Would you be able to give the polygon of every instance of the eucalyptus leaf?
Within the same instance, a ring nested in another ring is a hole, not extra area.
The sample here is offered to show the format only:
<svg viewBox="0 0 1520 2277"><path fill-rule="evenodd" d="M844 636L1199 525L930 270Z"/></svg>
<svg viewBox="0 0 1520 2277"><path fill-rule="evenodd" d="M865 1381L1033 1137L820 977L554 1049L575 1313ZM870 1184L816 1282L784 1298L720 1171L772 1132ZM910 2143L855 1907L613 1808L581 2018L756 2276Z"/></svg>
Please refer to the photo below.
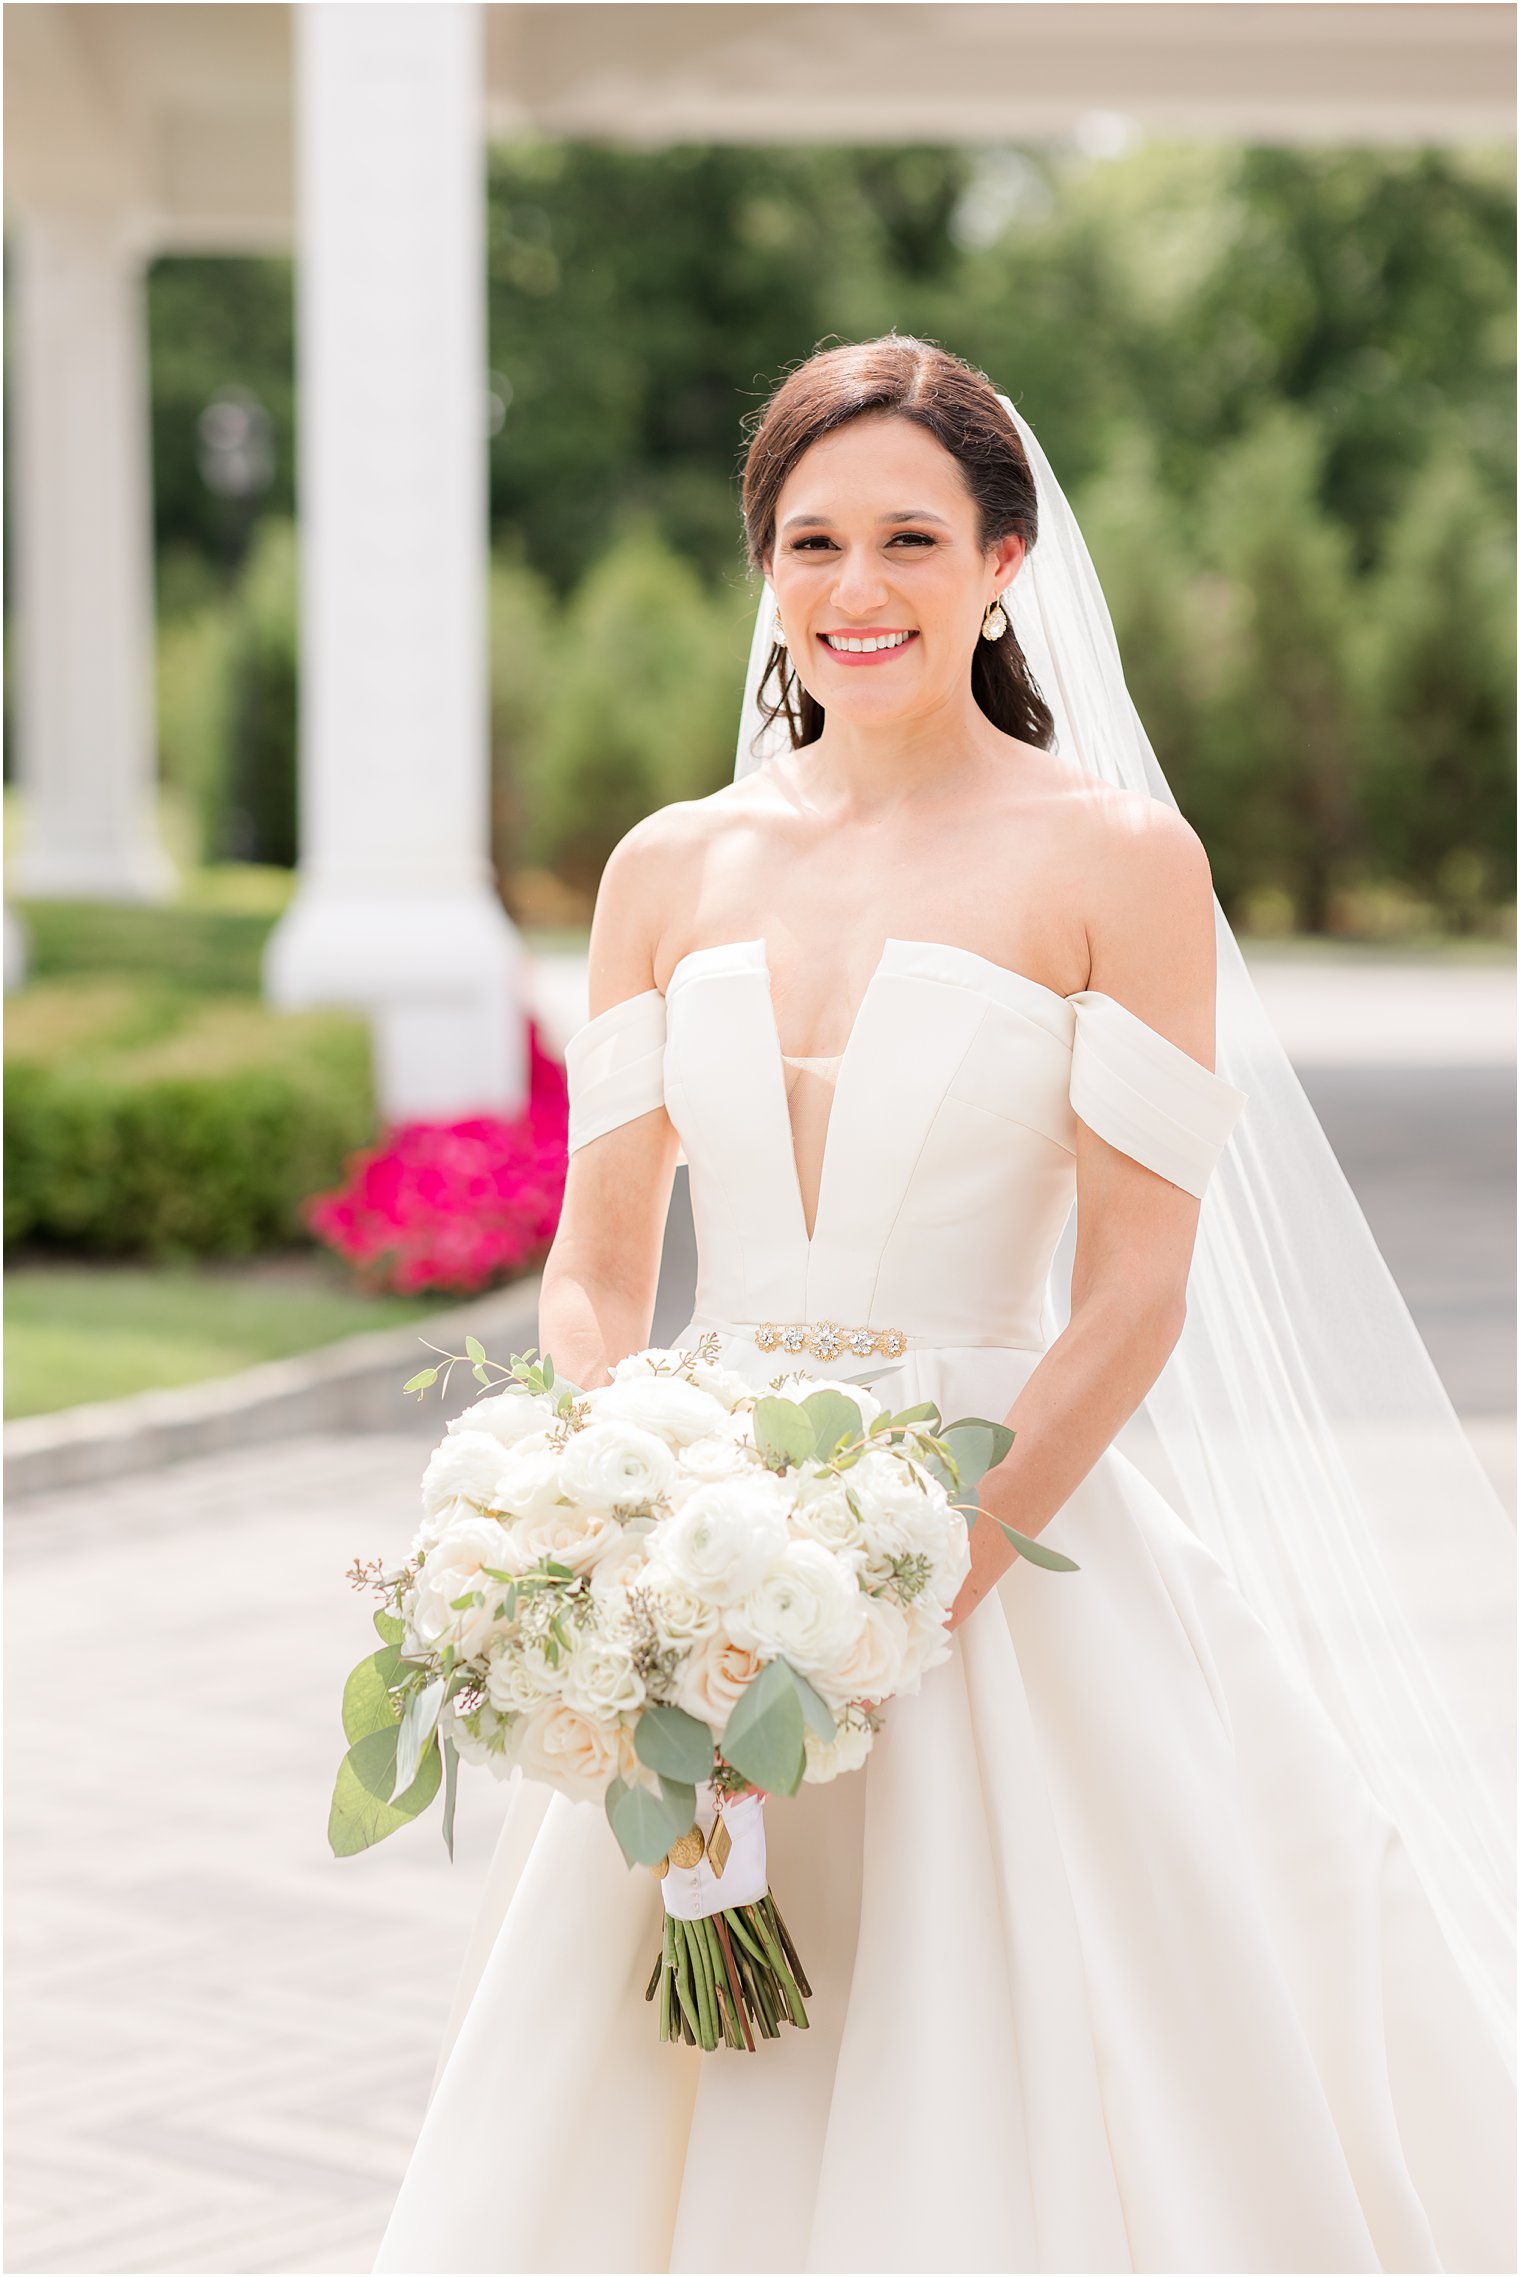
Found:
<svg viewBox="0 0 1520 2277"><path fill-rule="evenodd" d="M418 1392L419 1396L436 1383L440 1371L434 1366L421 1371L406 1382L403 1387L404 1393Z"/></svg>
<svg viewBox="0 0 1520 2277"><path fill-rule="evenodd" d="M1032 1563L1056 1571L1081 1571L1078 1562L1034 1539L1026 1537L999 1519L999 1525L1010 1542Z"/></svg>
<svg viewBox="0 0 1520 2277"><path fill-rule="evenodd" d="M400 1645L404 1636L404 1625L400 1618L382 1610L376 1610L373 1616L373 1622L377 1633L384 1643Z"/></svg>
<svg viewBox="0 0 1520 2277"><path fill-rule="evenodd" d="M754 1411L755 1440L764 1462L772 1468L799 1465L813 1456L816 1450L816 1436L812 1420L798 1402L770 1395L758 1401Z"/></svg>
<svg viewBox="0 0 1520 2277"><path fill-rule="evenodd" d="M629 1864L655 1865L680 1835L690 1829L690 1815L679 1825L680 1812L667 1801L662 1793L615 1778L606 1790L605 1803L607 1818Z"/></svg>
<svg viewBox="0 0 1520 2277"><path fill-rule="evenodd" d="M881 1431L906 1428L925 1422L936 1432L942 1424L941 1411L933 1401L926 1401L900 1411L881 1415L873 1429Z"/></svg>
<svg viewBox="0 0 1520 2277"><path fill-rule="evenodd" d="M708 1726L675 1706L646 1706L634 1730L635 1749L642 1763L665 1779L691 1783L707 1778L713 1767L713 1738Z"/></svg>
<svg viewBox="0 0 1520 2277"><path fill-rule="evenodd" d="M394 1725L397 1719L397 1709L388 1689L382 1665L389 1656L393 1665L397 1648L389 1646L361 1661L346 1680L342 1698L342 1719L345 1738L350 1745L372 1732Z"/></svg>
<svg viewBox="0 0 1520 2277"><path fill-rule="evenodd" d="M826 1703L808 1680L786 1663L782 1662L788 1669L806 1722L820 1739L826 1743L835 1739L837 1728L836 1719Z"/></svg>
<svg viewBox="0 0 1520 2277"><path fill-rule="evenodd" d="M445 1791L442 1824L443 1837L451 1862L454 1856L454 1830L459 1758L457 1747L451 1737L443 1741Z"/></svg>
<svg viewBox="0 0 1520 2277"><path fill-rule="evenodd" d="M403 1715L397 1739L395 1785L398 1792L406 1790L414 1778L423 1752L433 1739L446 1688L446 1679L440 1675L432 1679L409 1700Z"/></svg>
<svg viewBox="0 0 1520 2277"><path fill-rule="evenodd" d="M862 1412L857 1402L840 1392L828 1390L809 1395L800 1404L813 1425L816 1455L827 1461L844 1440L858 1437L863 1429Z"/></svg>
<svg viewBox="0 0 1520 2277"><path fill-rule="evenodd" d="M786 1663L778 1660L766 1664L744 1689L730 1715L721 1743L724 1760L753 1784L767 1793L793 1794L800 1784L805 1760L804 1713L794 1673Z"/></svg>
<svg viewBox="0 0 1520 2277"><path fill-rule="evenodd" d="M1014 1435L1009 1426L974 1417L957 1420L941 1434L958 1470L960 1488L968 1493L974 1490L988 1470L1004 1459L1012 1446Z"/></svg>
<svg viewBox="0 0 1520 2277"><path fill-rule="evenodd" d="M467 1356L474 1362L483 1362L486 1358L485 1348L474 1335L467 1335L465 1339Z"/></svg>
<svg viewBox="0 0 1520 2277"><path fill-rule="evenodd" d="M396 1748L401 1727L398 1721L388 1726L374 1730L352 1743L346 1758L359 1785L376 1803L389 1804L395 1792Z"/></svg>
<svg viewBox="0 0 1520 2277"><path fill-rule="evenodd" d="M440 1784L442 1770L437 1749L432 1747L424 1758L411 1789L394 1804L378 1798L357 1771L355 1758L378 1740L390 1740L393 1761L394 1739L391 1734L372 1734L352 1748L339 1767L329 1817L328 1838L335 1857L353 1855L388 1837L428 1807Z"/></svg>
<svg viewBox="0 0 1520 2277"><path fill-rule="evenodd" d="M669 1779L661 1774L660 1781L661 1796L672 1815L681 1821L678 1836L690 1831L695 1823L696 1813L695 1787L692 1783Z"/></svg>

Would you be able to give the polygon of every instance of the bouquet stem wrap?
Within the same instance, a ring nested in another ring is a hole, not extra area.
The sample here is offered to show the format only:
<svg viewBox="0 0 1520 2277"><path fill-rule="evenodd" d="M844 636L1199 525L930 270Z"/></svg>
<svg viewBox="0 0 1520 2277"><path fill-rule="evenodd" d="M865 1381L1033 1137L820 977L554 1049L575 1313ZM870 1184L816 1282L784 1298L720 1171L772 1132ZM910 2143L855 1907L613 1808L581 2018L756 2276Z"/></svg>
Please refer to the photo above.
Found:
<svg viewBox="0 0 1520 2277"><path fill-rule="evenodd" d="M708 1782L698 1789L696 1829L702 1837L703 1855L692 1864L664 1861L660 1877L666 1916L662 1944L645 1995L659 2001L660 2039L684 2041L709 2053L720 2044L753 2052L758 2037L778 2038L783 2021L805 2029L809 2023L803 2001L812 1991L767 1883L763 1796L754 1792L723 1802ZM720 1822L730 1838L719 1873L709 1861L709 1843Z"/></svg>

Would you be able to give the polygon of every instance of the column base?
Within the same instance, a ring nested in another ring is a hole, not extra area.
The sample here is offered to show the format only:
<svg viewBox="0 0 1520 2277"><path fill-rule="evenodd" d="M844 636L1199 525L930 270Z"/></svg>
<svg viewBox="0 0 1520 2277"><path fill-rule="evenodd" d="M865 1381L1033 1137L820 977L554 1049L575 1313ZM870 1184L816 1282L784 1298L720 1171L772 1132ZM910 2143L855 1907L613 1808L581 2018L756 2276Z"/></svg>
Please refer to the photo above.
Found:
<svg viewBox="0 0 1520 2277"><path fill-rule="evenodd" d="M22 844L9 868L8 890L16 899L65 900L158 904L175 899L180 885L174 865L162 849L150 842L116 848L95 849L66 845Z"/></svg>
<svg viewBox="0 0 1520 2277"><path fill-rule="evenodd" d="M438 896L351 894L310 884L302 887L266 944L263 966L264 994L282 1010L344 1004L367 1013L372 1021L379 1107L387 1121L460 1119L472 1115L513 1116L527 1104L528 1064L520 939L498 901L486 890Z"/></svg>

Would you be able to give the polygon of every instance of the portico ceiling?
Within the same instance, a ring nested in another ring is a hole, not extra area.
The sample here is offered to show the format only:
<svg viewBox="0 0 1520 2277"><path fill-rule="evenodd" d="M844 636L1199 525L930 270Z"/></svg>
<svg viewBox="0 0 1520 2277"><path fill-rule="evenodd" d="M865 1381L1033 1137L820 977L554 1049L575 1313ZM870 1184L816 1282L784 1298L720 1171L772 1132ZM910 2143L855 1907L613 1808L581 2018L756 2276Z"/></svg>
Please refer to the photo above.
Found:
<svg viewBox="0 0 1520 2277"><path fill-rule="evenodd" d="M1104 0L870 4L651 4L564 0L562 4L486 5L486 101L493 133L533 131L649 145L678 140L994 142L1081 134L1109 113L1148 131L1272 141L1432 142L1510 138L1514 129L1515 7L1497 3L1339 4L1339 0L1110 5ZM290 6L275 4L103 5L11 0L4 13L7 198L16 206L131 214L148 248L221 250L289 244L293 221Z"/></svg>

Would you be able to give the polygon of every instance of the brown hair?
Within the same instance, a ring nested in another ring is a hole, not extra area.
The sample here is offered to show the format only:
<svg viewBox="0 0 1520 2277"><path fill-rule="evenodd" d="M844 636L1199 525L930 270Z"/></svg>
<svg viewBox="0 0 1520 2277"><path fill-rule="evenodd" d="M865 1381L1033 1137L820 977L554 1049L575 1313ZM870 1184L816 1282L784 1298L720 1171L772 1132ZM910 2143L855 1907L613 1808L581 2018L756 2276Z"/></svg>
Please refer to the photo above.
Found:
<svg viewBox="0 0 1520 2277"><path fill-rule="evenodd" d="M774 541L776 505L787 478L812 444L863 415L890 412L912 420L932 434L958 463L978 510L980 542L987 547L1008 534L1019 534L1032 549L1037 535L1036 487L1019 435L985 375L935 344L892 333L867 342L819 351L789 374L754 419L744 463L742 497L747 555L757 570ZM1054 722L1010 627L999 641L977 641L971 669L972 692L983 713L1007 735L1049 749L1054 744ZM818 739L825 710L801 684L786 650L776 643L759 684L759 699L766 723L784 716L794 750Z"/></svg>

